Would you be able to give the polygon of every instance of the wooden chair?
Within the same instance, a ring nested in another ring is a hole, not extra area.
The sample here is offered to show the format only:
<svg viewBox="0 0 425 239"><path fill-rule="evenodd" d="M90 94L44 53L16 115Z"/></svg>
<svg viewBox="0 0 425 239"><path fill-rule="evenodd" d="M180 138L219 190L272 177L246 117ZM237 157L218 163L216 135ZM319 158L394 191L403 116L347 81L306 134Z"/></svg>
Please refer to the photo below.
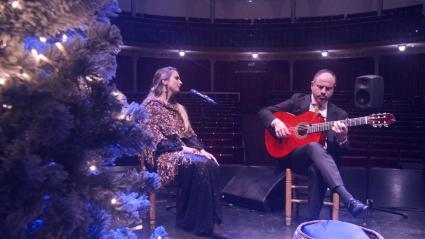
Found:
<svg viewBox="0 0 425 239"><path fill-rule="evenodd" d="M147 215L148 217L150 229L153 230L155 229L157 222L157 207L158 203L163 203L167 200L163 200L157 201L157 194L156 192L152 192L149 196L150 206L149 214ZM169 184L171 185L166 185L164 190L168 190L171 188L176 188L174 194L172 192L171 195L176 197L176 203L174 206L170 206L166 207L167 210L173 208L178 207L180 206L180 202L178 199L180 195L180 189L178 185L176 184ZM141 166L142 170L148 170L146 167L144 159L141 159Z"/></svg>
<svg viewBox="0 0 425 239"><path fill-rule="evenodd" d="M307 203L307 199L296 198L297 191L302 189L307 190L308 186L305 184L294 184L295 181L294 178L306 178L306 176L299 175L297 174L293 174L291 169L287 168L285 174L285 222L286 226L290 226L292 221L292 208L293 204ZM340 201L338 193L332 193L332 201L324 201L324 205L332 207L331 214L331 218L334 220L338 220L339 216L339 207Z"/></svg>
<svg viewBox="0 0 425 239"><path fill-rule="evenodd" d="M157 216L156 215L156 193L151 193L149 196L150 205L149 220L150 229L153 230L155 229L156 225L156 220Z"/></svg>

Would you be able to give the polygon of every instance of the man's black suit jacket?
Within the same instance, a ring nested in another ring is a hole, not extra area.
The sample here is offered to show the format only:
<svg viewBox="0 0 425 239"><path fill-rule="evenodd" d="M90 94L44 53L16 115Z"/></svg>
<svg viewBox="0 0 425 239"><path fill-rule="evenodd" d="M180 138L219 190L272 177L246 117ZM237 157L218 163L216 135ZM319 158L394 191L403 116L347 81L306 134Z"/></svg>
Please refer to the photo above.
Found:
<svg viewBox="0 0 425 239"><path fill-rule="evenodd" d="M287 112L295 115L299 115L308 111L311 103L311 94L304 94L296 93L289 99L278 104L266 107L260 110L258 113L259 117L267 129L271 127L271 123L276 117L272 114L275 112ZM342 155L349 147L348 142L342 145L339 145L336 139L334 131L330 130L326 132L327 136L327 152L332 155L337 164L340 164L341 159ZM327 116L326 121L331 121L340 120L348 118L347 112L335 105L328 101L327 110Z"/></svg>

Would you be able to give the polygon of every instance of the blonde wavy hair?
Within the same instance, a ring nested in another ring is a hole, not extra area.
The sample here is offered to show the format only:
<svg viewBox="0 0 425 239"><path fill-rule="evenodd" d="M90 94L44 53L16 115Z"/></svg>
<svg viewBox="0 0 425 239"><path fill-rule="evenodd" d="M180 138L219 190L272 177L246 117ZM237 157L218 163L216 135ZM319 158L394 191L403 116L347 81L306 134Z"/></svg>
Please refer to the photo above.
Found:
<svg viewBox="0 0 425 239"><path fill-rule="evenodd" d="M154 99L156 99L160 96L166 91L166 86L161 82L169 80L171 77L173 72L178 72L177 68L169 66L168 67L164 67L157 70L154 75L153 78L151 87L149 92L146 98L143 100L142 105L146 105L149 102ZM184 124L185 130L189 130L191 127L191 125L189 121L187 112L184 106L176 102L174 96L172 96L169 100L168 104L169 103L176 106L176 108L180 115L183 120Z"/></svg>

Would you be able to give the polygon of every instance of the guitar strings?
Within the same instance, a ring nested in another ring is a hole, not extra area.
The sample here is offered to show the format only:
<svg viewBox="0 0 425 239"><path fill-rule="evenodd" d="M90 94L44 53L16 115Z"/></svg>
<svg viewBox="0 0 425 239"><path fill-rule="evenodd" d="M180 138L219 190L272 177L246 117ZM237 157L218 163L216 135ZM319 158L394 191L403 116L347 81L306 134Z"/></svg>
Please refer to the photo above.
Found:
<svg viewBox="0 0 425 239"><path fill-rule="evenodd" d="M347 119L335 121L325 122L321 123L317 123L314 125L310 124L306 124L299 126L292 127L288 127L288 130L293 130L293 131L297 129L304 130L308 130L311 128L318 127L316 128L333 126L334 123L338 122L342 122L346 124L348 126L353 126L349 123L354 123L355 126L357 121L358 122L367 121L368 119L366 115L365 117L361 117L357 118ZM388 126L384 124L384 126L388 127ZM382 116L381 118L383 118Z"/></svg>
<svg viewBox="0 0 425 239"><path fill-rule="evenodd" d="M299 126L292 127L288 127L288 130L291 129L293 130L298 128L303 129L307 129L313 127L324 127L329 126L334 123L339 122L341 122L348 123L348 119L344 119L346 120L332 121L330 122L316 123L316 125L306 124Z"/></svg>

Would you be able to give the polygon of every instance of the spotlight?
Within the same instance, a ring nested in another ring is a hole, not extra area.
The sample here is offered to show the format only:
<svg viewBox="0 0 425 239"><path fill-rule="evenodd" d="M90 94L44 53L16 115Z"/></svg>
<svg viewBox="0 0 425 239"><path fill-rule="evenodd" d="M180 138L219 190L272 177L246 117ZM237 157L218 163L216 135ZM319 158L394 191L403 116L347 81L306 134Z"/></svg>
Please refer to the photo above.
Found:
<svg viewBox="0 0 425 239"><path fill-rule="evenodd" d="M248 0L249 3L252 3L254 1L252 0Z"/></svg>
<svg viewBox="0 0 425 239"><path fill-rule="evenodd" d="M323 57L327 57L328 55L328 51L321 51L322 58Z"/></svg>
<svg viewBox="0 0 425 239"><path fill-rule="evenodd" d="M399 51L404 52L406 49L406 45L399 45L398 48Z"/></svg>
<svg viewBox="0 0 425 239"><path fill-rule="evenodd" d="M253 59L257 59L259 55L257 54L259 53L252 53L252 57Z"/></svg>
<svg viewBox="0 0 425 239"><path fill-rule="evenodd" d="M118 202L116 198L112 198L111 200L111 204L114 205Z"/></svg>
<svg viewBox="0 0 425 239"><path fill-rule="evenodd" d="M185 52L183 51L179 51L179 55L182 57L185 56Z"/></svg>
<svg viewBox="0 0 425 239"><path fill-rule="evenodd" d="M3 104L2 107L6 109L11 109L14 107L11 105L7 104Z"/></svg>

